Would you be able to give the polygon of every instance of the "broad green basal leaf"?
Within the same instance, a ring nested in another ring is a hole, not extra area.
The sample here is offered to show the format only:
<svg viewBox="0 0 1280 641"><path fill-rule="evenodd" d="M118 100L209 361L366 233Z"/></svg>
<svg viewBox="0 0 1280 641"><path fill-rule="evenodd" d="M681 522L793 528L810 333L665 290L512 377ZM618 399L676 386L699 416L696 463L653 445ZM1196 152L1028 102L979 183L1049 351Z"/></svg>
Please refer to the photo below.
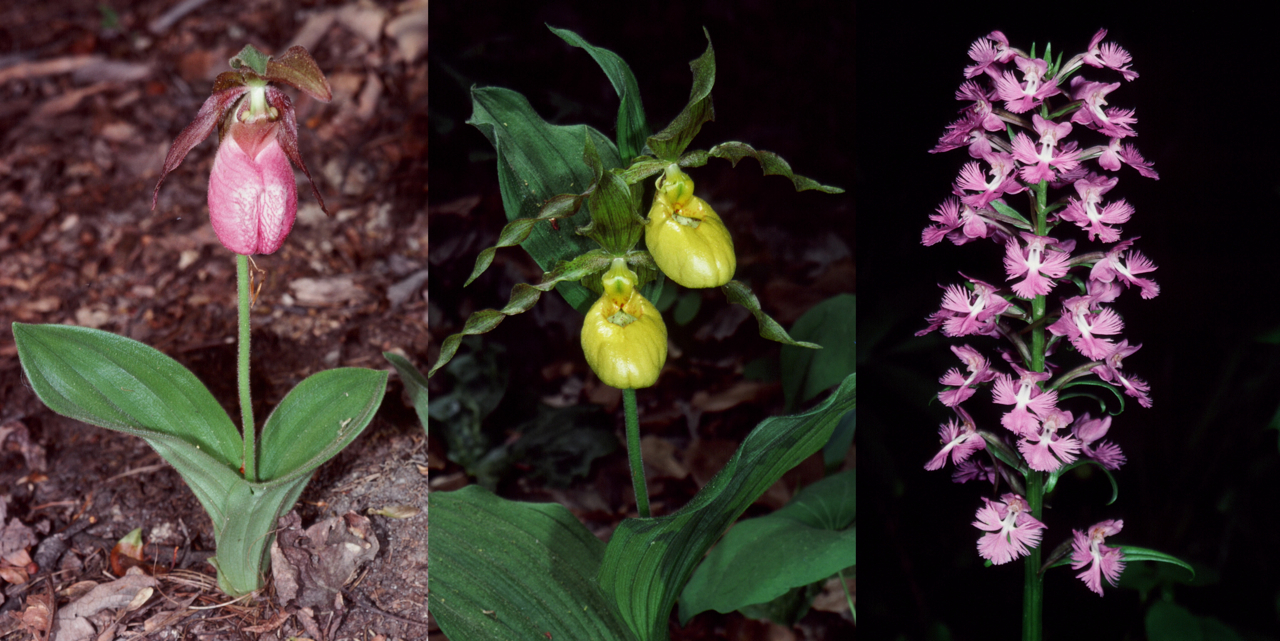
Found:
<svg viewBox="0 0 1280 641"><path fill-rule="evenodd" d="M242 443L238 430L207 388L187 369L164 354L142 343L100 330L62 325L28 325L14 322L13 331L22 367L38 397L53 411L87 423L149 439L168 435L171 448L191 448L193 459L210 457L229 470L239 469Z"/></svg>
<svg viewBox="0 0 1280 641"><path fill-rule="evenodd" d="M613 612L594 579L605 545L561 505L524 503L502 499L475 485L453 492L437 492L431 497L430 608L442 631L453 641L491 641L499 639L562 639L576 641L628 641L634 638Z"/></svg>
<svg viewBox="0 0 1280 641"><path fill-rule="evenodd" d="M654 518L625 520L617 529L607 547L599 575L601 588L614 599L622 617L641 641L667 640L667 620L677 596L705 553L739 515L787 471L824 446L841 418L856 407L856 375L851 374L831 396L812 410L801 415L768 418L756 427L721 471L685 507L671 515Z"/></svg>
<svg viewBox="0 0 1280 641"><path fill-rule="evenodd" d="M258 465L259 478L265 482L285 482L305 476L343 449L363 431L376 413L385 392L388 372L357 368L338 368L317 373L302 381L282 400L263 426Z"/></svg>
<svg viewBox="0 0 1280 641"><path fill-rule="evenodd" d="M808 341L824 347L819 351L790 346L783 346L781 357L783 388L787 409L792 410L838 382L856 369L856 296L849 294L841 294L821 302L805 313L792 327L790 334L793 339Z"/></svg>

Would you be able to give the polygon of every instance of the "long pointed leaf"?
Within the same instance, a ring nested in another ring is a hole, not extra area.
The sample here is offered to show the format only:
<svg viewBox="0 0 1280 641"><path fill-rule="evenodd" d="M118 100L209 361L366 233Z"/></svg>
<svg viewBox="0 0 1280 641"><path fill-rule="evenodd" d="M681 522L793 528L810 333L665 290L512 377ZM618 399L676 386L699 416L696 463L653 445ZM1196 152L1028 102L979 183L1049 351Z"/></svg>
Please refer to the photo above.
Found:
<svg viewBox="0 0 1280 641"><path fill-rule="evenodd" d="M609 50L593 46L575 33L566 29L558 29L547 25L550 30L570 45L584 49L597 63L610 81L620 100L620 104L616 124L618 150L623 163L627 163L640 154L646 139L650 133L645 117L637 81L629 67L621 57Z"/></svg>
<svg viewBox="0 0 1280 641"><path fill-rule="evenodd" d="M401 378L425 433L428 431L428 415L429 399L427 378L405 358L391 352L383 352L384 357L390 362L397 371Z"/></svg>
<svg viewBox="0 0 1280 641"><path fill-rule="evenodd" d="M700 612L713 609L724 614L751 605L767 603L795 588L823 580L856 563L856 530L852 525L856 515L856 474L851 470L824 479L802 490L784 507L768 515L739 521L711 551L693 574L680 596L680 619L682 623Z"/></svg>
<svg viewBox="0 0 1280 641"><path fill-rule="evenodd" d="M614 599L624 620L641 641L667 640L667 620L677 597L704 554L738 516L786 472L823 447L843 415L854 410L856 403L856 374L850 374L833 395L811 411L799 415L769 418L756 427L721 471L683 509L665 517L625 520L617 529L607 547L599 575L601 588Z"/></svg>

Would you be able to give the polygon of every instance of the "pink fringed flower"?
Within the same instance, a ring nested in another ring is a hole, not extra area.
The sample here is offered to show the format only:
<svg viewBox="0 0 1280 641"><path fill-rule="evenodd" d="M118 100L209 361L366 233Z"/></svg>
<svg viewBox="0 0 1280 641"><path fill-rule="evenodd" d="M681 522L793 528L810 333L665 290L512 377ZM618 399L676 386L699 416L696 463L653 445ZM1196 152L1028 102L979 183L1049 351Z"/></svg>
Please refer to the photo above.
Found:
<svg viewBox="0 0 1280 641"><path fill-rule="evenodd" d="M977 432L972 422L966 421L958 422L953 419L939 429L940 441L943 446L937 454L925 465L925 469L931 471L939 469L943 466L949 456L953 464L959 465L975 452L985 448L985 441Z"/></svg>
<svg viewBox="0 0 1280 641"><path fill-rule="evenodd" d="M1073 418L1071 413L1055 409L1047 413L1037 432L1019 440L1018 448L1031 469L1044 472L1049 472L1059 469L1063 464L1074 462L1082 444L1072 435L1059 435L1058 431L1070 424Z"/></svg>
<svg viewBox="0 0 1280 641"><path fill-rule="evenodd" d="M1013 365L1020 375L1020 379L1016 384L1012 377L1005 374L996 377L993 391L994 403L1015 406L1012 410L1003 415L1001 424L1014 433L1025 438L1039 433L1040 425L1036 416L1043 418L1056 409L1057 391L1042 392L1037 384L1048 379L1050 374L1032 372Z"/></svg>
<svg viewBox="0 0 1280 641"><path fill-rule="evenodd" d="M1101 441L1106 435L1109 430L1112 420L1111 416L1104 416L1094 420L1087 411L1072 425L1072 433L1081 443L1081 451L1085 456L1094 460L1108 470L1117 470L1127 461L1118 445L1109 441ZM1097 442L1097 446L1092 445Z"/></svg>
<svg viewBox="0 0 1280 641"><path fill-rule="evenodd" d="M1049 246L1057 243L1056 239L1040 236L1021 231L1021 236L1027 244L1024 248L1015 239L1009 239L1006 245L1005 267L1009 281L1023 275L1023 279L1012 286L1014 293L1025 299L1031 299L1036 296L1048 294L1053 287L1053 279L1060 278L1066 274L1070 255L1066 252L1049 249Z"/></svg>
<svg viewBox="0 0 1280 641"><path fill-rule="evenodd" d="M1125 567L1124 554L1120 549L1103 545L1105 538L1119 533L1123 526L1123 520L1106 520L1090 527L1087 534L1073 529L1074 539L1073 543L1072 568L1077 570L1089 566L1077 575L1089 588L1100 596L1104 594L1101 581L1104 576L1114 588L1117 584L1118 580Z"/></svg>
<svg viewBox="0 0 1280 641"><path fill-rule="evenodd" d="M977 546L981 556L997 565L1003 564L1029 554L1030 549L1038 547L1045 525L1029 514L1029 506L1023 498L1015 494L1006 493L997 501L983 498L985 505L977 511L973 525L981 530L988 531L979 540Z"/></svg>

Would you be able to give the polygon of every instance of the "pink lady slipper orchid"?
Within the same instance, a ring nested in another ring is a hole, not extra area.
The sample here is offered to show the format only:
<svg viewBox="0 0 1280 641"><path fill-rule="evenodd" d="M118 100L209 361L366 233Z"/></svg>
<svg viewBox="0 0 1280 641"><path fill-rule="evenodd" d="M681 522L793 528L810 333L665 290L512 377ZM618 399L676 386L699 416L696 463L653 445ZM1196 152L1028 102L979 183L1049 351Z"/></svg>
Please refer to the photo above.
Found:
<svg viewBox="0 0 1280 641"><path fill-rule="evenodd" d="M208 198L211 224L221 244L237 254L270 254L279 249L291 229L297 213L297 187L290 161L304 171L323 210L324 202L298 151L296 119L291 99L268 82L283 82L327 103L332 97L331 88L316 64L303 47L294 46L276 60L249 46L229 62L235 71L224 72L217 77L211 94L194 119L177 137L168 154L153 199L153 211L163 179L181 163L189 151L218 127L220 141L209 181Z"/></svg>

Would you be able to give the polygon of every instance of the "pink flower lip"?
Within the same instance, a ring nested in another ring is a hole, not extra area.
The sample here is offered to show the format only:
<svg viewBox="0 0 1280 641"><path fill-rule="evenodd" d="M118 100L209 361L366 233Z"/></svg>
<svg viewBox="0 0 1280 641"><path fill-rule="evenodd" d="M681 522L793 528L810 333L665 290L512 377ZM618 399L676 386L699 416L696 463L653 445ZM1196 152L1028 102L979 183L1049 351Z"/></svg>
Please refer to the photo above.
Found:
<svg viewBox="0 0 1280 641"><path fill-rule="evenodd" d="M295 177L289 160L273 132L257 140L252 157L239 143L236 128L245 126L236 122L218 148L209 182L208 197L211 224L220 242L233 252L244 255L273 253L278 250L291 230L296 217L297 193Z"/></svg>

